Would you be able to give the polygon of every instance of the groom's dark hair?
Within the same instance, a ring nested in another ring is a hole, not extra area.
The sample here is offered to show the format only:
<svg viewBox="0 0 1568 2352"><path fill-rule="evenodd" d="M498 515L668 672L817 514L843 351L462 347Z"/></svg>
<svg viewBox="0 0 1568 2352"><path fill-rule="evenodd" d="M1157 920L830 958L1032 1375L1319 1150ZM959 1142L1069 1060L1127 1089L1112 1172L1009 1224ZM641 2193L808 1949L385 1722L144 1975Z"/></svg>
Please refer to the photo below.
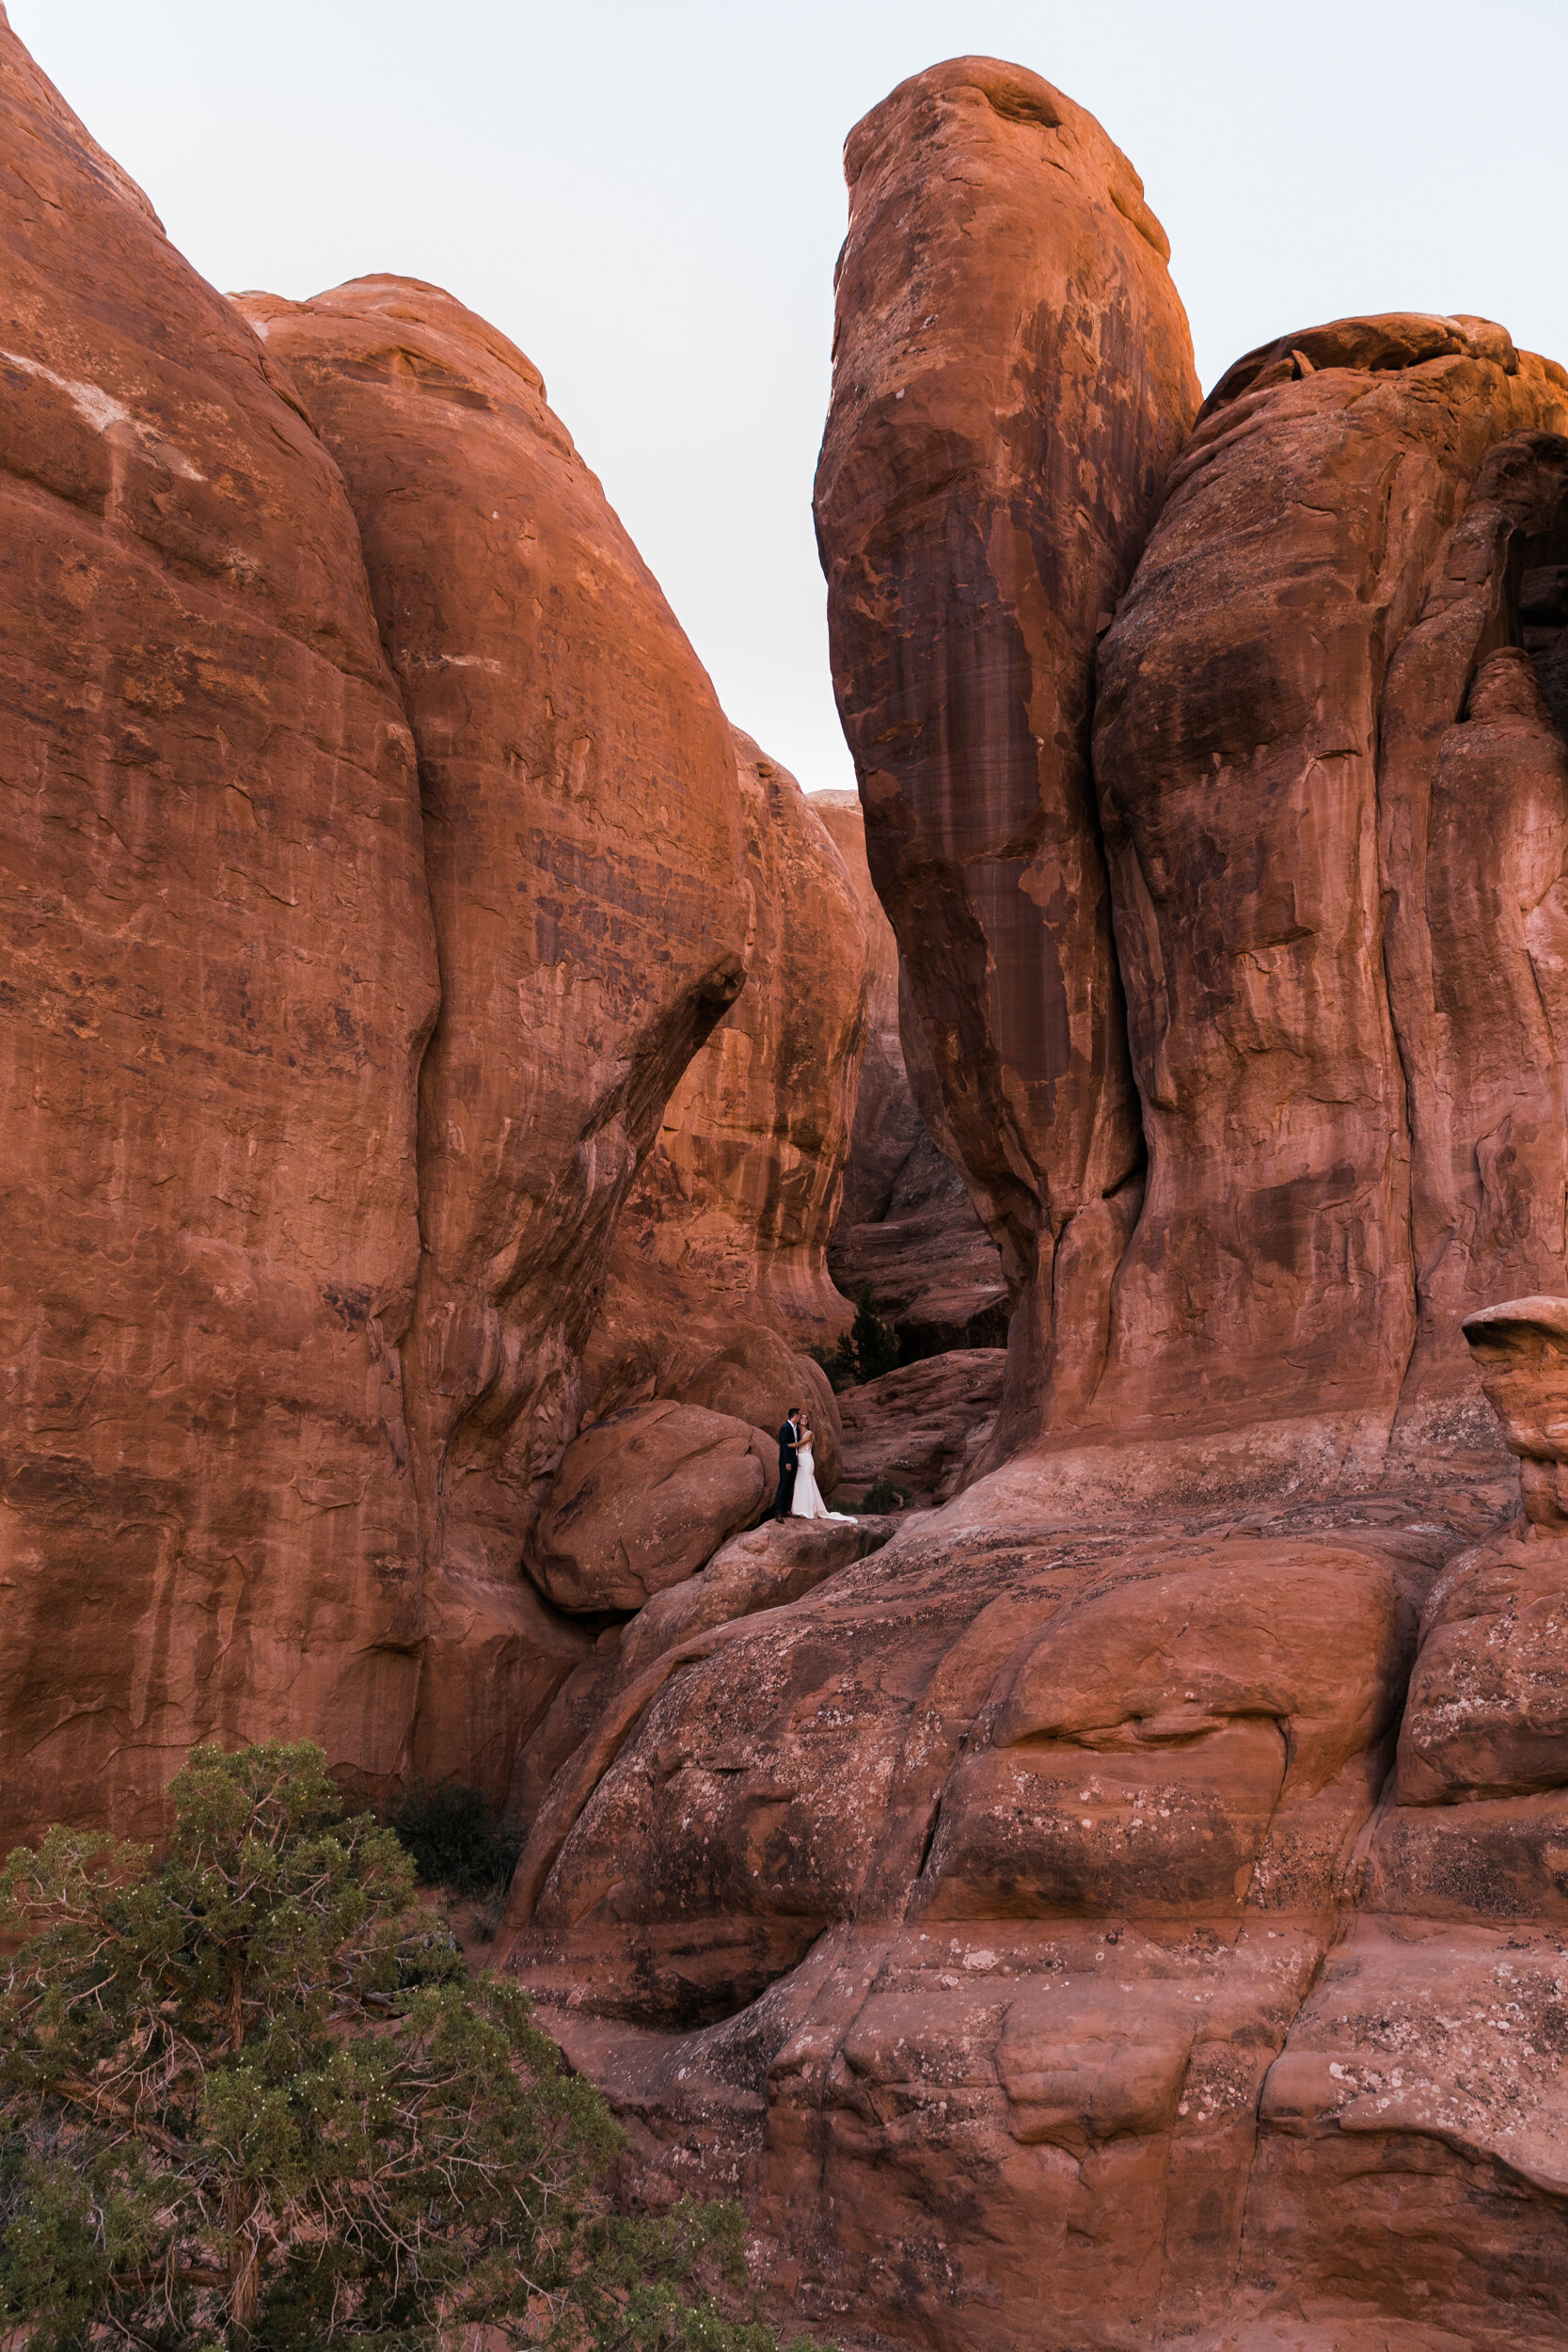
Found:
<svg viewBox="0 0 1568 2352"><path fill-rule="evenodd" d="M798 1405L789 1408L789 1418L800 1416L801 1409Z"/></svg>

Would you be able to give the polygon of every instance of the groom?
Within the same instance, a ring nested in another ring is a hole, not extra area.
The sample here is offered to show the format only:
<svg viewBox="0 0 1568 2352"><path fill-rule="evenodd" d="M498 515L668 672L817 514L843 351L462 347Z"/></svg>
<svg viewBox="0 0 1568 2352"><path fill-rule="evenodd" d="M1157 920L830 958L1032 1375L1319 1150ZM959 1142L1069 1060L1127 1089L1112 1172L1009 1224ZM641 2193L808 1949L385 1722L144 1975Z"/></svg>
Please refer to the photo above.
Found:
<svg viewBox="0 0 1568 2352"><path fill-rule="evenodd" d="M790 1515L797 1471L800 1412L800 1407L793 1407L778 1433L780 1476L772 1514L775 1518L784 1518Z"/></svg>

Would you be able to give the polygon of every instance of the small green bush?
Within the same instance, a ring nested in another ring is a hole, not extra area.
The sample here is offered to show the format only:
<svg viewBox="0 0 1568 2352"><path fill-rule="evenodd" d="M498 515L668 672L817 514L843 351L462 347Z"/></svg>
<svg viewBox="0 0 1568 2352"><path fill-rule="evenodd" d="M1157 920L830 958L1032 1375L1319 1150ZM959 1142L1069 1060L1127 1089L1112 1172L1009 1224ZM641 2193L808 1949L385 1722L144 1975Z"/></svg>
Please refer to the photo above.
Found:
<svg viewBox="0 0 1568 2352"><path fill-rule="evenodd" d="M521 1840L498 1825L493 1805L483 1791L447 1777L433 1785L416 1777L387 1819L390 1827L412 1858L421 1883L464 1897L491 1896L510 1881L521 1849Z"/></svg>
<svg viewBox="0 0 1568 2352"><path fill-rule="evenodd" d="M806 1351L825 1373L833 1391L836 1394L855 1383L858 1376L847 1330L832 1350L820 1345L813 1345Z"/></svg>
<svg viewBox="0 0 1568 2352"><path fill-rule="evenodd" d="M913 1494L888 1478L882 1477L876 1481L863 1499L860 1508L863 1512L879 1514L912 1505Z"/></svg>
<svg viewBox="0 0 1568 2352"><path fill-rule="evenodd" d="M897 1367L900 1359L900 1345L897 1335L879 1312L873 1291L867 1286L862 1293L848 1341L861 1382L871 1382Z"/></svg>
<svg viewBox="0 0 1568 2352"><path fill-rule="evenodd" d="M897 1334L880 1314L872 1290L868 1286L862 1292L853 1325L842 1334L833 1351L816 1345L808 1351L827 1375L836 1393L851 1386L871 1381L898 1367L902 1359L902 1344Z"/></svg>
<svg viewBox="0 0 1568 2352"><path fill-rule="evenodd" d="M198 1747L174 1783L175 1830L168 1859L155 1869L148 1850L57 1826L0 1875L0 2344L55 2352L448 2352L480 2343L552 2352L780 2352L775 2331L757 2317L732 2317L722 2289L745 2284L744 2219L737 2206L684 2201L657 2220L615 2213L605 2176L627 2142L603 2098L531 2022L527 1994L506 1978L469 1979L451 1939L414 1902L414 1867L392 1833L367 1816L347 1820L320 1749L299 1746Z"/></svg>

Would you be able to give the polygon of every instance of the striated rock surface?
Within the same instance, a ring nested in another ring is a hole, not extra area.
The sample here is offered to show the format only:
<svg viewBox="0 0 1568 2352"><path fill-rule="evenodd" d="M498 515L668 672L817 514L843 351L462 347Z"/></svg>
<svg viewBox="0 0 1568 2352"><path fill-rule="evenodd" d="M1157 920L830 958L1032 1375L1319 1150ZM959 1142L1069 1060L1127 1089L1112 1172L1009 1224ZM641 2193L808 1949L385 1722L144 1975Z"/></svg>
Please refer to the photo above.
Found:
<svg viewBox="0 0 1568 2352"><path fill-rule="evenodd" d="M681 1645L748 1615L794 1602L839 1568L880 1547L895 1531L892 1519L874 1516L830 1522L770 1518L724 1543L705 1566L679 1583L655 1594L628 1621L607 1629L561 1690L546 1715L519 1753L507 1803L507 1818L526 1829L538 1818L555 1774L594 1738L607 1713L637 1684L646 1692L648 1673ZM625 1728L636 1720L640 1698L625 1719Z"/></svg>
<svg viewBox="0 0 1568 2352"><path fill-rule="evenodd" d="M149 205L40 75L0 15L0 386L5 627L0 641L6 933L0 1094L7 1246L1 1279L6 1636L0 1661L0 1839L62 1818L145 1832L193 1740L314 1736L358 1787L381 1787L405 1764L419 1677L420 1545L399 1350L411 1327L420 1260L415 1163L416 1082L438 990L414 749L367 596L356 522L336 467L251 331L168 245Z"/></svg>
<svg viewBox="0 0 1568 2352"><path fill-rule="evenodd" d="M931 1140L911 1085L901 1036L899 961L896 940L870 880L860 797L850 790L814 794L811 805L830 831L847 869L868 929L870 951L865 1046L839 1212L829 1245L829 1265L843 1295L857 1301L868 1286L908 1354L926 1355L955 1346L1006 1343L1006 1295L998 1249L986 1232L960 1174Z"/></svg>
<svg viewBox="0 0 1568 2352"><path fill-rule="evenodd" d="M1008 1288L1031 1300L1014 1341L1029 1369L1004 1429L1037 1421L1038 1380L1055 1332L1067 1378L1103 1319L1098 1298L1135 1215L1143 1157L1089 762L1094 644L1127 584L1197 403L1187 326L1165 268L1169 247L1131 166L1089 116L1036 74L987 58L962 58L911 78L855 127L845 151L851 223L837 278L833 392L816 488L837 697L860 780L872 874L898 937L955 1154L1002 1250Z"/></svg>
<svg viewBox="0 0 1568 2352"><path fill-rule="evenodd" d="M1001 1348L955 1349L898 1368L875 1380L850 1388L839 1399L844 1433L844 1491L853 1497L884 1478L901 1486L917 1506L944 1502L961 1490L989 1443L1002 1401L1006 1354Z"/></svg>
<svg viewBox="0 0 1568 2352"><path fill-rule="evenodd" d="M1560 1281L1564 1160L1558 930L1568 763L1520 643L1520 579L1557 541L1568 475L1568 380L1485 322L1398 316L1316 328L1239 364L1211 397L1101 655L1094 749L1149 1166L1146 1201L1117 1277L1102 1375L1081 1427L1139 1452L1142 1472L1179 1489L1188 1476L1365 1478L1394 1459L1494 1448L1456 1333L1460 1313L1504 1291Z"/></svg>
<svg viewBox="0 0 1568 2352"><path fill-rule="evenodd" d="M1373 2352L1392 2342L1543 2352L1566 2276L1560 2203L1568 2187L1568 1912L1562 1890L1568 1737L1558 1629L1568 1617L1568 1547L1542 1497L1500 1537L1495 1492L1452 1486L1210 1529L1049 1531L1002 1510L987 1527L927 1516L787 1609L733 1627L721 1651L673 1652L681 1672L626 1681L613 1737L583 1747L514 1895L508 1949L575 2058L605 2081L634 2131L634 2174L646 2197L721 2186L748 2196L783 2295L816 2320L961 2352L1016 2343L1022 2323L1085 2347L1190 2344ZM1555 1470L1568 1461L1562 1405L1568 1300L1532 1295L1474 1317L1467 1334L1520 1458Z"/></svg>
<svg viewBox="0 0 1568 2352"><path fill-rule="evenodd" d="M817 1431L819 1483L830 1493L839 1472L839 1418L829 1381L804 1350L834 1344L854 1309L836 1290L826 1263L849 1144L865 1038L869 930L842 857L798 782L736 730L751 918L745 951L748 980L737 1004L689 1064L617 1226L605 1303L587 1352L587 1391L598 1414L650 1396L673 1397L735 1414L775 1431L792 1404L803 1405Z"/></svg>
<svg viewBox="0 0 1568 2352"><path fill-rule="evenodd" d="M405 1351L408 1406L431 1577L417 1753L420 1768L505 1788L513 1753L573 1657L543 1617L517 1564L544 1485L578 1423L580 1352L595 1315L616 1219L682 1071L742 984L748 916L733 748L709 682L523 353L440 290L407 279L371 277L296 305L253 294L242 306L293 375L341 467L359 522L372 597L419 749L443 1006L422 1070L420 1135L420 1285ZM477 1771L472 1711L479 1692L498 1722ZM478 1638L502 1649L478 1672Z"/></svg>

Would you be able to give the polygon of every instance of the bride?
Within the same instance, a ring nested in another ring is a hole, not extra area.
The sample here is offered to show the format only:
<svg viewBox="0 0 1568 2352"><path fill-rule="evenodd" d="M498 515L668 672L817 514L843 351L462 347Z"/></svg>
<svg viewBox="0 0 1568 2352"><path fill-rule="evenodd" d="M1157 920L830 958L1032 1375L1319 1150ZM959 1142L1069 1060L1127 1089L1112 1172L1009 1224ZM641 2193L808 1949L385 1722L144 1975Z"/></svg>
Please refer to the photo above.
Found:
<svg viewBox="0 0 1568 2352"><path fill-rule="evenodd" d="M847 1520L852 1515L829 1511L816 1484L813 1448L814 1432L809 1426L802 1426L799 1442L797 1472L790 1516L811 1518Z"/></svg>

